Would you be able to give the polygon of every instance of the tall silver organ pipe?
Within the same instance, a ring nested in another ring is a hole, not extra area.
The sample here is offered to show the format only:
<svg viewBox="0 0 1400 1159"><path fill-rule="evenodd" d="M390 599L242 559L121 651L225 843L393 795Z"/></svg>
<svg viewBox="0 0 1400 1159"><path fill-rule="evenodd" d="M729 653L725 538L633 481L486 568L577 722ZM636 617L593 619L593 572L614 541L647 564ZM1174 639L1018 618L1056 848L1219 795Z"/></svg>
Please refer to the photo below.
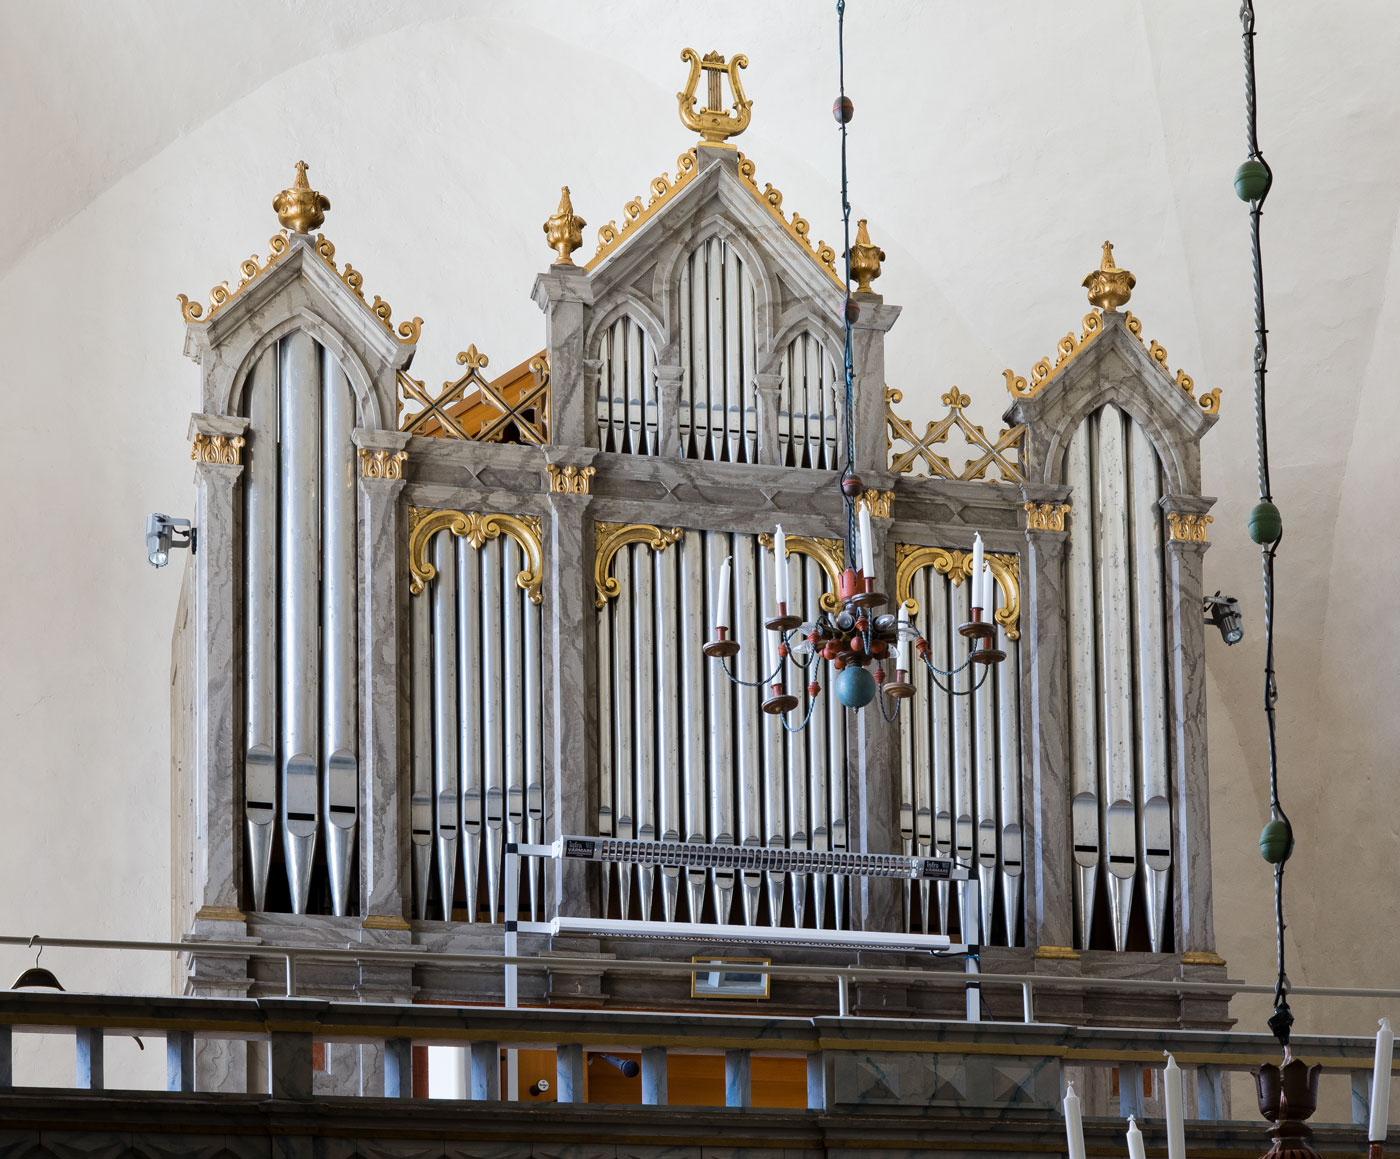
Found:
<svg viewBox="0 0 1400 1159"><path fill-rule="evenodd" d="M251 447L245 472L245 693L246 738L244 768L244 788L249 878L254 910L264 910L277 811L277 748L278 736L277 677L278 391L278 351L275 345L266 350L253 366L245 389L251 432Z"/></svg>
<svg viewBox="0 0 1400 1159"><path fill-rule="evenodd" d="M1074 801L1072 807L1073 853L1079 867L1079 932L1082 944L1091 948L1110 941L1116 950L1126 950L1135 912L1142 913L1152 951L1164 949L1171 862L1171 824L1166 722L1165 574L1163 568L1160 460L1147 435L1125 412L1110 403L1085 420L1070 442L1064 467L1073 506L1069 559L1070 656ZM1111 931L1096 935L1092 925L1096 866L1105 859Z"/></svg>
<svg viewBox="0 0 1400 1159"><path fill-rule="evenodd" d="M504 896L504 842L542 839L544 812L540 608L516 582L525 562L520 546L507 535L485 541L479 549L447 529L437 532L428 548L436 573L422 594L411 598L411 710L413 745L413 842L415 911L422 917L452 921L459 871L467 921L475 921L483 887L490 921L526 912L539 916L542 874L526 872L515 896ZM431 902L435 881L438 902Z"/></svg>
<svg viewBox="0 0 1400 1159"><path fill-rule="evenodd" d="M281 361L280 538L282 799L280 812L293 914L306 913L318 823L319 707L320 698L319 613L321 390L320 351L313 337L298 330L283 340Z"/></svg>
<svg viewBox="0 0 1400 1159"><path fill-rule="evenodd" d="M332 914L343 917L348 910L358 805L358 698L356 530L356 467L351 435L355 425L355 402L347 376L328 352L323 352L322 487L323 491L322 660L324 683L322 694L322 794L327 865Z"/></svg>
<svg viewBox="0 0 1400 1159"><path fill-rule="evenodd" d="M761 626L775 611L773 553L752 535L689 531L677 543L655 551L648 542L623 546L613 558L610 571L620 590L598 613L599 797L614 804L617 836L655 834L667 839L807 850L818 833L821 849L846 847L846 726L843 709L825 693L807 730L788 734L779 719L760 711L766 689L734 685L719 666L703 657L721 565L731 558L730 627L744 645L729 669L743 680L756 681L776 667L772 635ZM625 870L615 879L618 890L629 880L626 914L636 921L657 917L649 895L661 883L661 916L671 921L684 891L688 921L837 926L844 924L845 900L819 877L699 869L668 874L648 868L639 878ZM829 584L819 563L796 553L789 560L795 608L811 618ZM810 704L804 676L790 677L802 717Z"/></svg>
<svg viewBox="0 0 1400 1159"><path fill-rule="evenodd" d="M450 919L454 893L460 819L458 698L457 573L453 536L448 532L437 532L430 549L437 573L431 587L432 669L433 808L438 883L444 918Z"/></svg>
<svg viewBox="0 0 1400 1159"><path fill-rule="evenodd" d="M908 842L919 855L953 856L978 873L980 908L968 914L966 888L954 897L946 882L935 892L923 883L910 891L908 914L911 928L920 932L949 932L955 924L960 936L977 937L986 944L1016 945L1020 939L1023 869L1019 663L1019 642L1002 632L997 643L1007 654L1007 662L989 671L981 686L969 695L954 695L939 688L918 662L910 676L917 693L901 707L901 785L907 785ZM910 579L909 595L918 605L913 617L930 643L929 661L941 669L950 669L966 655L966 643L956 630L970 616L969 579L941 576L931 564L920 567ZM995 608L983 610L989 616L1010 604L1011 595L994 584ZM968 686L954 682L960 693Z"/></svg>
<svg viewBox="0 0 1400 1159"><path fill-rule="evenodd" d="M685 457L740 462L757 462L757 402L753 377L757 370L756 295L753 281L737 251L721 238L710 238L691 254L681 269L679 301L681 359L684 370L680 414L681 455Z"/></svg>

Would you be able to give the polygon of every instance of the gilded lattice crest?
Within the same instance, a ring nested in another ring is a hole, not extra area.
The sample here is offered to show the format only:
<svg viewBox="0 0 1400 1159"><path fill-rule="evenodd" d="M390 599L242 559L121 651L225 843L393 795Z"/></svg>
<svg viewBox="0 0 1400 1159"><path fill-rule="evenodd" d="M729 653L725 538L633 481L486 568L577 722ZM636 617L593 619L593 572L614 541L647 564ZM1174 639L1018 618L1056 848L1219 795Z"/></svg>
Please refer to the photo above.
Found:
<svg viewBox="0 0 1400 1159"><path fill-rule="evenodd" d="M942 403L949 408L947 415L935 422L928 422L923 435L918 434L912 424L895 412L894 405L903 400L902 391L886 387L887 452L890 456L890 471L902 474L915 473L938 478L965 480L987 480L989 469L995 467L1002 482L1024 482L1022 464L1026 427L1022 423L999 432L995 439L989 439L982 426L973 423L962 413L972 400L955 387L942 396ZM955 431L971 454L960 471L953 468L949 456L939 452Z"/></svg>
<svg viewBox="0 0 1400 1159"><path fill-rule="evenodd" d="M457 355L457 363L468 368L459 378L445 382L436 396L429 394L423 382L402 371L398 373L400 429L411 435L426 434L477 442L502 442L511 436L523 445L544 445L548 440L548 417L550 398L550 376L548 358L543 353L528 361L528 373L507 383L488 381L482 373L490 359L472 344ZM416 404L420 408L406 417L403 413L405 401Z"/></svg>

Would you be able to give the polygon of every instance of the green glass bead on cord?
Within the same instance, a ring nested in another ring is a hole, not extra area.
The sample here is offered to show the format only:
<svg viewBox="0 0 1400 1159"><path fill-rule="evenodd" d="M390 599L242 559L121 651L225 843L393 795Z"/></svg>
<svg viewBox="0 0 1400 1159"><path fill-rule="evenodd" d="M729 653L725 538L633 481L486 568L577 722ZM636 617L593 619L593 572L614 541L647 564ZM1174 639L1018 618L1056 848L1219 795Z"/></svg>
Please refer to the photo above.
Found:
<svg viewBox="0 0 1400 1159"><path fill-rule="evenodd" d="M1268 168L1260 159L1250 158L1240 165L1234 177L1234 185L1237 195L1242 201L1249 202L1262 199L1268 192L1271 186L1271 176Z"/></svg>
<svg viewBox="0 0 1400 1159"><path fill-rule="evenodd" d="M1249 518L1248 527L1250 538L1256 543L1262 545L1272 544L1278 541L1282 533L1281 515L1278 508L1270 502L1261 502L1254 507Z"/></svg>
<svg viewBox="0 0 1400 1159"><path fill-rule="evenodd" d="M1288 860L1293 848L1293 837L1290 826L1284 820L1274 819L1266 823L1261 832L1259 842L1261 854L1265 861L1271 864L1278 864Z"/></svg>

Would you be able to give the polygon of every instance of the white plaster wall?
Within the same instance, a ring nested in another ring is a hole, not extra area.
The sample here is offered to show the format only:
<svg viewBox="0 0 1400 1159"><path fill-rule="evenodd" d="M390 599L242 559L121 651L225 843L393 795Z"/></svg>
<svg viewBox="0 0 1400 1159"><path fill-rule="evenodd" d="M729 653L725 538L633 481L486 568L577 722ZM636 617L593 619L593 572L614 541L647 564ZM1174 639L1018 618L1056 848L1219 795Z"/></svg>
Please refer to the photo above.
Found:
<svg viewBox="0 0 1400 1159"><path fill-rule="evenodd" d="M151 571L139 539L146 511L189 512L193 496L185 429L197 401L197 369L183 358L177 290L202 300L277 228L269 203L302 157L334 204L325 231L399 317L426 318L415 374L440 383L470 341L505 369L543 345L530 283L550 259L539 227L568 182L588 238L692 142L675 118L681 46L747 52L754 122L739 144L823 239L839 241L833 4L800 3L395 5L361 0L260 6L162 1L32 6L0 1L0 217L0 344L6 413L0 455L6 559L0 614L0 735L6 807L0 813L0 932L160 938L167 936L169 640L180 570ZM1209 647L1217 934L1234 976L1267 982L1272 968L1271 878L1254 845L1265 814L1258 562L1242 526L1255 499L1247 219L1229 184L1243 151L1238 27L1233 4L1011 0L998 5L850 0L848 26L852 201L889 257L879 289L906 309L887 354L910 417L930 417L952 383L973 394L976 416L993 425L1005 401L1001 369L1025 373L1087 310L1078 284L1107 235L1140 282L1131 307L1203 389L1224 387L1223 418L1205 443L1205 490L1218 495L1206 583L1242 597L1246 643ZM1400 186L1399 22L1384 1L1261 7L1262 144L1278 176L1266 218L1275 493L1286 518L1278 603L1284 793L1300 839L1288 879L1293 982L1400 985L1393 947L1400 910L1397 863L1395 580L1400 554L1388 527L1396 423L1394 237ZM51 951L44 958L72 989L162 990L169 983L164 959ZM1370 1030L1374 1005L1298 999L1299 1030ZM1245 1026L1261 1030L1265 1002L1240 1002ZM27 956L3 950L0 971L18 972Z"/></svg>

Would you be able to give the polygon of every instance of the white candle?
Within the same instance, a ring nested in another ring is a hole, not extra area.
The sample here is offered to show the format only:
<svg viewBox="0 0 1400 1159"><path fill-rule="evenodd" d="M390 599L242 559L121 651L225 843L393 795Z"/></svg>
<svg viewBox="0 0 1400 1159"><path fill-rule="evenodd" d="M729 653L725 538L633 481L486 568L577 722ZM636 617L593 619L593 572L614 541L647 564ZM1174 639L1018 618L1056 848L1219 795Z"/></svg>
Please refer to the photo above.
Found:
<svg viewBox="0 0 1400 1159"><path fill-rule="evenodd" d="M981 593L978 588L984 565L984 548L980 533L975 533L972 557L972 576L974 580L974 586L970 594L973 606L982 607L978 601Z"/></svg>
<svg viewBox="0 0 1400 1159"><path fill-rule="evenodd" d="M726 557L722 563L715 593L714 622L716 627L729 627L731 557Z"/></svg>
<svg viewBox="0 0 1400 1159"><path fill-rule="evenodd" d="M867 506L862 506L859 515L859 524L862 558L862 570L867 578L874 578L873 545L873 538L869 510Z"/></svg>
<svg viewBox="0 0 1400 1159"><path fill-rule="evenodd" d="M1085 1159L1085 1146L1083 1136L1082 1119L1079 1099L1074 1090L1074 1086L1072 1082L1067 1085L1067 1093L1063 1101L1063 1107L1069 1159Z"/></svg>
<svg viewBox="0 0 1400 1159"><path fill-rule="evenodd" d="M1376 1037L1368 1139L1371 1142L1383 1142L1387 1136L1394 1036L1388 1019L1382 1018L1379 1022L1379 1030Z"/></svg>
<svg viewBox="0 0 1400 1159"><path fill-rule="evenodd" d="M782 526L778 523L774 539L775 573L775 593L778 606L778 614L782 614L782 606L788 602L788 589L789 577L787 561L786 538Z"/></svg>
<svg viewBox="0 0 1400 1159"><path fill-rule="evenodd" d="M897 667L907 673L910 667L909 660L910 643L909 638L909 622L908 609L905 604L901 604L898 615L897 625L898 641L898 660Z"/></svg>
<svg viewBox="0 0 1400 1159"><path fill-rule="evenodd" d="M1185 1159L1184 1112L1182 1073L1172 1055L1168 1053L1164 1076L1164 1091L1163 1098L1167 1127L1168 1159Z"/></svg>
<svg viewBox="0 0 1400 1159"><path fill-rule="evenodd" d="M1137 1120L1130 1114L1128 1118L1128 1159L1147 1159L1147 1151L1142 1150L1142 1133L1137 1127Z"/></svg>
<svg viewBox="0 0 1400 1159"><path fill-rule="evenodd" d="M995 578L990 566L985 566L981 579L981 601L979 605L984 611L986 620L991 621L995 607Z"/></svg>
<svg viewBox="0 0 1400 1159"><path fill-rule="evenodd" d="M1130 1116L1127 1137L1129 1159L1145 1159L1145 1151L1143 1137L1135 1121L1135 1117Z"/></svg>

